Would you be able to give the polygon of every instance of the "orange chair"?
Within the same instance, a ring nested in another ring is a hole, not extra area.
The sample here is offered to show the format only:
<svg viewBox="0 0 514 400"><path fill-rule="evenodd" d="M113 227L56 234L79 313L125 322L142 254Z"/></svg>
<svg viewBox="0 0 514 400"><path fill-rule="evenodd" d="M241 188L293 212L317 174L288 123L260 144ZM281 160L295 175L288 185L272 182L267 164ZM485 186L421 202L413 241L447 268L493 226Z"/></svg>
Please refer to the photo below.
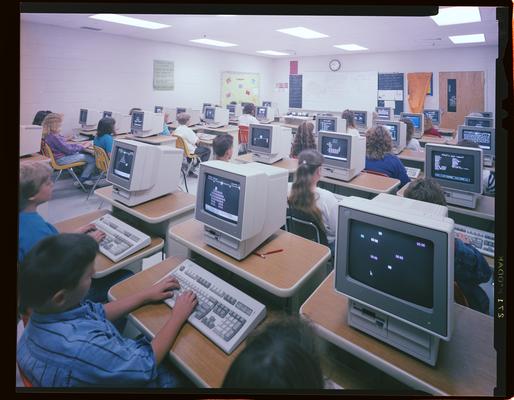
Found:
<svg viewBox="0 0 514 400"><path fill-rule="evenodd" d="M88 194L86 201L94 191L97 185L102 178L106 176L109 166L110 159L106 152L103 148L98 146L94 146L95 157L96 167L100 172L100 174L94 185Z"/></svg>
<svg viewBox="0 0 514 400"><path fill-rule="evenodd" d="M87 192L85 188L80 180L75 173L73 169L75 167L83 166L87 163L85 161L81 161L73 163L60 165L56 161L53 152L48 144L44 142L44 155L50 158L50 164L53 169L60 171L54 182L55 184L59 178L64 170L68 170L72 176L79 184L84 192Z"/></svg>
<svg viewBox="0 0 514 400"><path fill-rule="evenodd" d="M242 149L243 152L246 152L247 147L249 139L249 128L248 126L240 125L239 128L238 136L238 140L239 144Z"/></svg>
<svg viewBox="0 0 514 400"><path fill-rule="evenodd" d="M468 303L467 299L459 286L455 280L454 282L454 301L459 304L464 306L469 307L469 303Z"/></svg>
<svg viewBox="0 0 514 400"><path fill-rule="evenodd" d="M201 161L198 155L191 152L190 151L187 145L187 142L183 140L183 138L177 135L171 135L177 138L176 144L176 148L182 149L183 151L184 158L186 162L183 166L181 170L183 175L185 187L188 193L188 190L186 178L189 173L194 166Z"/></svg>

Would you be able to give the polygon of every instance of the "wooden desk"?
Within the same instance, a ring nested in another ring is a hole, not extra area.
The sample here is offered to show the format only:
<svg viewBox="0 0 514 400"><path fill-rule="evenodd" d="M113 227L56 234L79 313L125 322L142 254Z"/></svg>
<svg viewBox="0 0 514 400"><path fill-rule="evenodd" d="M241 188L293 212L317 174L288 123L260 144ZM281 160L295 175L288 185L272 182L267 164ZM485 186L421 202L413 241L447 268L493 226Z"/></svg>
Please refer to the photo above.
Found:
<svg viewBox="0 0 514 400"><path fill-rule="evenodd" d="M20 157L20 165L23 164L28 164L36 162L50 162L50 158L43 155L39 153L35 153L33 154Z"/></svg>
<svg viewBox="0 0 514 400"><path fill-rule="evenodd" d="M373 174L362 172L350 181L343 181L321 176L320 182L331 184L340 187L357 191L362 193L363 192L369 197L374 197L374 195L381 193L392 193L400 184L400 180L396 179Z"/></svg>
<svg viewBox="0 0 514 400"><path fill-rule="evenodd" d="M270 165L288 170L289 174L293 174L296 172L298 165L298 160L296 159L289 158L285 158L283 159L278 161ZM243 155L236 158L236 161L243 163L255 162L254 161L251 153L248 153Z"/></svg>
<svg viewBox="0 0 514 400"><path fill-rule="evenodd" d="M142 258L147 257L161 250L164 245L164 240L157 237L151 237L151 241L148 246L125 258L115 263L98 251L94 266L95 272L92 278L100 278L105 276L134 262L142 260ZM107 210L99 210L57 223L54 225L58 231L62 233L67 233L74 232L79 228L90 223L108 212Z"/></svg>
<svg viewBox="0 0 514 400"><path fill-rule="evenodd" d="M437 129L441 135L448 137L455 137L456 133L456 130L454 129L448 128L444 128L438 127Z"/></svg>
<svg viewBox="0 0 514 400"><path fill-rule="evenodd" d="M252 254L239 261L204 243L204 224L194 219L192 219L172 227L169 232L170 237L185 246L192 251L206 258L277 297L289 299L291 310L297 310L300 304L298 300L301 295L300 291L317 272L322 272L321 268L331 256L329 248L282 230L278 231L258 249L263 252L270 250L281 248L283 252L272 254L263 259L256 255Z"/></svg>
<svg viewBox="0 0 514 400"><path fill-rule="evenodd" d="M177 191L171 194L131 207L113 199L112 192L112 186L107 186L102 188L95 190L95 194L109 203L113 206L113 214L121 219L125 220L132 225L145 232L150 232L158 235L166 240L166 255L176 254L175 250L180 253L185 254L175 243L169 241L167 233L171 226L193 217L196 200L195 196L185 192Z"/></svg>
<svg viewBox="0 0 514 400"><path fill-rule="evenodd" d="M422 137L418 139L421 145L424 147L426 143L446 144L449 139L445 137L439 137L432 135L423 135Z"/></svg>
<svg viewBox="0 0 514 400"><path fill-rule="evenodd" d="M467 396L492 396L496 381L496 352L493 347L494 333L494 318L465 307L455 304L455 323L452 337L450 342L441 341L438 360L436 367L432 367L368 335L348 326L347 322L348 298L334 290L334 273L332 272L321 285L301 307L300 315L312 321L320 337L376 367L409 386L438 395ZM379 382L376 387L370 388L380 390Z"/></svg>
<svg viewBox="0 0 514 400"><path fill-rule="evenodd" d="M411 161L418 164L418 167L424 168L425 158L425 152L423 151L416 151L409 149L405 149L397 155L402 161Z"/></svg>

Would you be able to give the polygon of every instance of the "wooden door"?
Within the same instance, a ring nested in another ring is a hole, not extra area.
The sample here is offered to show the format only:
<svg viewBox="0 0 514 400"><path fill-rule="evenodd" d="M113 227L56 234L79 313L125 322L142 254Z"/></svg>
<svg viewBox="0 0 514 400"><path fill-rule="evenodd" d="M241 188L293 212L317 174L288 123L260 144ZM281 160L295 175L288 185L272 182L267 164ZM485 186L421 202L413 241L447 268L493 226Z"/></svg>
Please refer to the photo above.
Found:
<svg viewBox="0 0 514 400"><path fill-rule="evenodd" d="M439 107L442 112L440 126L442 128L455 129L464 123L464 117L473 112L479 112L484 111L485 102L484 101L484 71L470 71L468 72L439 72ZM455 111L448 110L448 80L454 78L456 85Z"/></svg>

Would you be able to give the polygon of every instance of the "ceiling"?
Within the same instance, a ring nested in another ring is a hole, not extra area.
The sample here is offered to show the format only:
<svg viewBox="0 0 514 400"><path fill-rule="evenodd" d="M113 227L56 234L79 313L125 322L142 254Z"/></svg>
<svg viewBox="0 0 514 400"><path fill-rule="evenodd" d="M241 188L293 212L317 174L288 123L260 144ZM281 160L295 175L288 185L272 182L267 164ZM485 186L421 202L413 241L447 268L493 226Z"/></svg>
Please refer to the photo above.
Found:
<svg viewBox="0 0 514 400"><path fill-rule="evenodd" d="M286 52L295 57L359 53L370 53L465 47L498 45L498 29L495 7L480 7L481 22L444 26L439 26L429 17L340 16L237 15L233 16L203 15L140 14L122 14L129 16L172 25L168 28L153 30L112 23L89 18L90 14L54 13L20 13L21 21L25 21L76 29L86 26L102 30L93 33L100 35L106 33L134 38L158 41L235 53L274 58L291 58L291 56L271 56L255 53L260 50L272 50ZM275 30L301 26L326 34L327 38L306 40L281 33ZM447 36L485 33L486 43L454 45ZM233 43L239 46L224 48L193 43L189 40L203 37ZM364 51L350 52L333 47L333 45L354 43L369 49Z"/></svg>

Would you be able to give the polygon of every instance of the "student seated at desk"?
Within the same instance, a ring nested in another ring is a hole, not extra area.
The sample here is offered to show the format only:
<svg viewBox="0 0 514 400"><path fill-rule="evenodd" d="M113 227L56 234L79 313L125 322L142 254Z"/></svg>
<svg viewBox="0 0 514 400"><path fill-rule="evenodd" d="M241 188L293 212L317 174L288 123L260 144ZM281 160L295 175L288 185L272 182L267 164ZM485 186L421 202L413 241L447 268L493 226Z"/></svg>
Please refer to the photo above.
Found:
<svg viewBox="0 0 514 400"><path fill-rule="evenodd" d="M176 377L162 364L183 324L197 303L195 294L189 291L178 297L171 316L152 341L142 338L134 340L121 335L112 322L148 303L159 302L174 295L172 290L180 287L175 278L168 278L140 292L116 301L105 304L94 303L84 299L90 288L98 245L92 238L83 234L63 234L45 238L31 250L20 267L18 274L18 291L21 310L31 310L30 320L19 341L17 349L17 361L20 369L36 387L176 387L178 383Z"/></svg>
<svg viewBox="0 0 514 400"><path fill-rule="evenodd" d="M259 122L255 116L255 113L256 109L254 104L250 103L247 103L243 108L242 115L238 117L238 121L239 125L248 126L251 124L258 124Z"/></svg>
<svg viewBox="0 0 514 400"><path fill-rule="evenodd" d="M32 124L33 125L37 125L41 126L44 119L48 114L52 113L51 111L47 110L48 111L41 110L39 111L38 111L34 117Z"/></svg>
<svg viewBox="0 0 514 400"><path fill-rule="evenodd" d="M97 133L93 141L94 146L103 148L109 157L109 159L111 154L113 143L113 135L115 131L115 119L111 117L104 117L98 122L97 129Z"/></svg>
<svg viewBox="0 0 514 400"><path fill-rule="evenodd" d="M355 118L354 114L351 110L347 109L342 112L342 119L346 119L346 132L348 133L359 134L359 132L355 124Z"/></svg>
<svg viewBox="0 0 514 400"><path fill-rule="evenodd" d="M233 362L225 377L222 388L236 389L308 389L319 390L324 388L324 380L313 330L308 323L296 317L289 317L270 323L263 328L256 330L247 340L246 346Z"/></svg>
<svg viewBox="0 0 514 400"><path fill-rule="evenodd" d="M42 123L42 132L43 142L48 144L54 155L56 163L60 165L69 164L82 161L86 163L79 178L82 183L86 185L93 185L94 183L91 179L93 171L95 170L95 157L85 151L85 148L89 146L89 143L83 144L68 144L66 138L61 134L62 120L62 115L55 113L49 113L44 119ZM80 186L78 182L74 182L74 185L78 187Z"/></svg>
<svg viewBox="0 0 514 400"><path fill-rule="evenodd" d="M304 150L312 149L316 150L317 146L316 144L316 140L313 133L314 129L314 124L308 121L304 121L297 127L297 132L294 136L293 142L291 147L290 158L297 158L300 153Z"/></svg>
<svg viewBox="0 0 514 400"><path fill-rule="evenodd" d="M405 123L406 125L406 142L407 144L405 148L408 149L415 151L422 151L422 147L417 139L413 137L415 130L414 125L411 119L409 118L401 118L400 121Z"/></svg>
<svg viewBox="0 0 514 400"><path fill-rule="evenodd" d="M431 118L426 115L424 115L424 130L425 128L423 135L430 135L438 137L443 137L433 125Z"/></svg>
<svg viewBox="0 0 514 400"><path fill-rule="evenodd" d="M224 135L219 135L214 138L213 143L213 151L215 160L227 161L227 162L231 160L233 153L233 137L228 134L222 134Z"/></svg>
<svg viewBox="0 0 514 400"><path fill-rule="evenodd" d="M199 138L192 129L187 126L190 119L190 115L186 113L179 113L177 116L178 125L174 132L174 135L181 137L186 143L190 152L198 155L202 162L208 161L210 156L210 149L206 147L196 145L199 143ZM197 175L197 171L192 171L192 175Z"/></svg>
<svg viewBox="0 0 514 400"><path fill-rule="evenodd" d="M465 243L459 238L455 237L454 260L454 279L464 294L468 302L470 307L483 313L488 314L489 306L489 300L487 295L478 284L488 282L492 275L492 271L483 255L474 247L470 243ZM428 178L414 180L407 188L404 193L404 197L440 205L446 206L446 202L443 190L437 182Z"/></svg>
<svg viewBox="0 0 514 400"><path fill-rule="evenodd" d="M309 149L301 152L298 157L298 167L295 176L295 181L292 183L288 197L288 203L289 207L302 211L310 215L318 222L318 226L325 229L328 243L333 255L334 253L334 244L336 235L337 221L338 202L333 193L327 190L317 187L317 185L321 177L321 169L324 159L323 155L315 150Z"/></svg>
<svg viewBox="0 0 514 400"><path fill-rule="evenodd" d="M160 135L168 136L171 135L168 125L169 113L164 113L164 117L163 128L162 133L161 131Z"/></svg>
<svg viewBox="0 0 514 400"><path fill-rule="evenodd" d="M55 227L49 223L45 221L37 211L38 206L50 200L52 194L53 184L51 177L52 169L47 165L42 163L20 164L19 197L19 221L18 262L22 262L27 254L38 242L47 237L56 235L59 233ZM103 278L95 279L91 291L88 295L88 298L95 301L107 301L107 291L113 284L133 275L132 272L125 270L119 270ZM88 224L78 229L77 233L88 233L95 241L100 242L106 235L102 232L95 229L94 225Z"/></svg>
<svg viewBox="0 0 514 400"><path fill-rule="evenodd" d="M392 141L391 136L387 128L381 125L377 125L369 129L366 133L366 158L365 169L382 173L392 178L399 179L401 187L410 181L404 166L398 157L391 153L392 149Z"/></svg>
<svg viewBox="0 0 514 400"><path fill-rule="evenodd" d="M483 195L494 197L495 195L495 171L489 170L484 168L482 172L483 190ZM466 139L462 139L456 144L459 146L466 147L479 148L478 144L472 141Z"/></svg>

